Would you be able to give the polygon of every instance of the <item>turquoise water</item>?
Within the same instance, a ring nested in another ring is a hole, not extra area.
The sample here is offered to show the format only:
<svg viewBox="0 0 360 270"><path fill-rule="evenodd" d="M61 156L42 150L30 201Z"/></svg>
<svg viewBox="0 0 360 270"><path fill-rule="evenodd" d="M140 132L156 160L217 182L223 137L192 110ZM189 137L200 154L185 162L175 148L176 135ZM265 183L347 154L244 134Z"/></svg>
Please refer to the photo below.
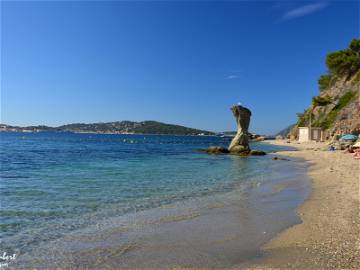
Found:
<svg viewBox="0 0 360 270"><path fill-rule="evenodd" d="M12 253L26 252L42 244L61 237L75 230L80 230L99 223L110 218L187 200L217 194L223 194L236 189L249 189L274 172L274 168L286 171L287 163L273 162L270 157L256 157L244 158L227 155L208 155L196 150L213 145L228 145L229 141L225 138L200 136L110 135L100 134L42 133L2 133L0 154L1 168L0 192L1 202L0 216L1 236L1 251ZM265 144L253 144L251 148L272 151L289 149Z"/></svg>

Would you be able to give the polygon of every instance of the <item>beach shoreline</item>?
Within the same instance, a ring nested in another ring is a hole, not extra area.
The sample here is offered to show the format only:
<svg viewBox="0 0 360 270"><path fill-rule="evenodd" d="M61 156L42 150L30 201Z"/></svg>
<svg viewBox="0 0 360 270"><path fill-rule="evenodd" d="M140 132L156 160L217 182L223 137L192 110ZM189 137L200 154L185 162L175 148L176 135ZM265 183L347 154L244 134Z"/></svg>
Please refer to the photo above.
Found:
<svg viewBox="0 0 360 270"><path fill-rule="evenodd" d="M209 269L360 269L359 257L359 178L359 164L351 155L338 151L328 151L325 143L304 143L281 141L266 141L256 147L263 149L275 145L288 147L276 147L280 152L272 152L266 157L251 157L245 159L234 156L209 156L215 158L230 157L232 169L241 170L247 167L241 161L254 162L253 166L262 170L254 174L248 189L237 189L217 195L212 194L200 200L196 197L186 205L183 201L140 212L118 219L106 219L106 223L98 223L82 231L75 231L67 236L40 246L20 256L11 269L25 269L22 265L53 269L57 266L63 269L97 269Z"/></svg>
<svg viewBox="0 0 360 270"><path fill-rule="evenodd" d="M212 269L227 269L262 255L260 248L283 230L301 221L295 212L309 194L309 180L306 175L309 167L304 160L290 159L289 163L272 160L272 154L264 157L240 157L232 155L210 155L194 151L198 146L223 143L221 138L204 139L192 141L189 137L159 141L155 138L139 138L129 152L128 145L122 139L115 140L99 135L87 140L89 136L63 134L63 137L46 134L34 134L25 141L16 136L7 139L33 145L35 150L40 150L47 154L46 162L41 159L35 173L45 179L62 177L61 181L57 181L61 191L71 186L71 192L82 194L80 203L74 198L68 206L70 210L79 209L79 205L90 198L95 198L99 203L90 207L99 206L96 210L63 217L47 215L48 223L44 222L35 228L29 226L3 239L2 249L9 254L16 254L16 261L11 262L11 269L26 269L30 268L45 269L171 269L175 267L200 267ZM125 188L135 190L143 186L148 189L149 183L158 190L172 187L178 179L184 181L173 187L176 191L149 197L142 206L140 201L130 202L125 206L104 200L103 193L110 198L121 197L124 193L118 192ZM53 158L51 152L38 149L38 140L52 142L54 148L68 154L60 157L58 162L70 161L69 166L61 167L58 172L54 166L48 166L47 160ZM261 144L253 144L251 148L258 148L269 152L286 150L290 148ZM43 197L39 193L33 194L39 203L38 207L47 210L47 193ZM98 172L99 168L107 170L93 176L85 175L89 179L83 183L84 174L80 174L78 179L76 172L83 172L85 168L90 172ZM82 149L94 145L94 140L100 143L88 153L89 159L85 159ZM154 174L155 178L149 178L152 174L143 175L147 168L160 172L169 172L169 174ZM48 192L53 191L47 183L40 182L36 187ZM131 179L122 174L113 174L125 170L131 172ZM186 183L196 183L199 188L186 189ZM143 159L139 159L144 152L152 154ZM128 156L136 150L140 151L141 155ZM57 196L68 194L55 189ZM31 178L27 178L26 183L37 183ZM124 187L117 179L126 179ZM91 189L84 194L82 190L84 186ZM59 200L58 208L62 206L65 200ZM74 169L74 163L79 164L80 170ZM63 178L65 171L73 173ZM187 169L190 174L180 174ZM142 179L156 179L143 182ZM148 167L138 167L140 163ZM149 152L148 144L153 145ZM124 162L125 157L132 160ZM172 155L167 155L170 148ZM135 176L139 181L134 183Z"/></svg>
<svg viewBox="0 0 360 270"><path fill-rule="evenodd" d="M359 161L353 159L351 154L340 151L327 151L326 143L304 143L280 141L265 141L270 144L291 146L297 148L297 151L276 152L278 156L303 158L310 163L309 176L311 180L311 193L308 199L298 208L297 213L303 222L287 229L263 246L263 251L268 255L249 266L238 266L233 269L335 269L360 269L360 238L359 231L360 227L359 210L359 184L360 166Z"/></svg>

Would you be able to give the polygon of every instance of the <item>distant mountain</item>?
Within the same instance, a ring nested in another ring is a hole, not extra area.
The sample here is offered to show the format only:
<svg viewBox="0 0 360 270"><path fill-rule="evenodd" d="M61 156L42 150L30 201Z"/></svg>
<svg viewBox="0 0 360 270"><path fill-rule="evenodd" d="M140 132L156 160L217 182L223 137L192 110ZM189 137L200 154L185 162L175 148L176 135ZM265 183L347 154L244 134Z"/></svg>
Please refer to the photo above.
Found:
<svg viewBox="0 0 360 270"><path fill-rule="evenodd" d="M278 135L285 137L289 134L292 129L297 125L295 124L293 124L289 126L282 130L278 132L275 136L280 136Z"/></svg>
<svg viewBox="0 0 360 270"><path fill-rule="evenodd" d="M50 127L42 125L38 126L19 127L0 124L0 131L30 132L41 132L45 131L50 132L63 132L86 133L102 133L125 134L154 134L189 135L213 135L214 133L209 131L196 129L177 125L163 123L155 121L144 121L140 122L126 121L116 121L118 122L96 123L87 124L83 123L77 123L59 126L60 127Z"/></svg>

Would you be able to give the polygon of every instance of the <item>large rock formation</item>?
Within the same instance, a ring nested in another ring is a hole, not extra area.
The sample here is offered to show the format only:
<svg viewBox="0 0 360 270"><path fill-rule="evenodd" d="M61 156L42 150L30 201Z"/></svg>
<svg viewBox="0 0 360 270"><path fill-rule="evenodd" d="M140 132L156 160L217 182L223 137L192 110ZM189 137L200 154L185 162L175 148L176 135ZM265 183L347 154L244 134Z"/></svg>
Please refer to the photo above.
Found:
<svg viewBox="0 0 360 270"><path fill-rule="evenodd" d="M266 152L259 150L250 150L249 143L249 135L248 130L250 122L251 112L250 110L242 106L238 105L234 105L231 109L236 120L237 126L237 132L235 136L232 140L228 148L229 149L219 146L210 146L207 150L202 150L210 154L230 154L242 156L246 156L250 155L257 156L261 156L266 155Z"/></svg>
<svg viewBox="0 0 360 270"><path fill-rule="evenodd" d="M249 137L248 130L250 122L251 112L250 110L240 105L234 105L231 109L236 120L237 126L237 132L235 136L231 142L228 148L229 152L231 153L242 154L246 155L250 153L249 141Z"/></svg>

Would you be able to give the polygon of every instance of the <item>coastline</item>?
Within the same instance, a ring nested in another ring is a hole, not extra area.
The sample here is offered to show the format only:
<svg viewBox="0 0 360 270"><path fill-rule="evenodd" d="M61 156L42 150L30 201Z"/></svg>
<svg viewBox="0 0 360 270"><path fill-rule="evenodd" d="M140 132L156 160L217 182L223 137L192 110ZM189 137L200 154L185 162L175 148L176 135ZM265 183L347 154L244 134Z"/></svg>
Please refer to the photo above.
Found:
<svg viewBox="0 0 360 270"><path fill-rule="evenodd" d="M305 143L299 144L298 142L286 143L286 141L265 141L267 143L297 147L298 151L277 152L276 154L281 156L302 158L310 162L309 176L311 180L311 193L308 199L298 208L297 213L303 222L287 229L263 246L263 251L268 255L250 265L234 267L237 269L250 269L254 270L265 269L360 269L360 238L359 231L360 227L359 210L359 182L360 168L359 161L353 159L351 154L345 154L341 151L332 152L324 150L327 144L321 143Z"/></svg>
<svg viewBox="0 0 360 270"><path fill-rule="evenodd" d="M309 182L306 176L308 166L305 161L280 162L271 160L271 155L264 157L250 157L246 159L235 156L211 156L191 151L198 160L210 159L206 164L219 164L223 158L229 161L225 167L235 175L235 181L227 185L222 179L219 186L206 196L197 196L150 208L118 216L109 215L104 219L96 219L97 215L77 216L77 222L92 220L88 225L70 230L64 236L51 238L52 234L47 234L47 227L39 228L34 235L50 236L37 244L19 249L21 253L12 266L16 269L36 268L43 269L54 269L58 267L65 269L120 269L171 269L175 267L206 267L210 269L227 269L261 255L260 248L283 230L301 221L294 211L302 204L309 191ZM257 147L280 150L285 148L262 145ZM60 219L61 224L73 224ZM23 243L33 240L25 237ZM223 170L221 166L220 175L221 180ZM185 155L186 161L190 156ZM15 243L19 241L9 241Z"/></svg>
<svg viewBox="0 0 360 270"><path fill-rule="evenodd" d="M262 172L266 177L257 178L258 173L250 184L259 187L249 193L246 189L217 196L211 195L200 200L196 199L188 204L177 203L119 218L107 219L105 223L98 223L83 231L75 231L64 238L49 242L25 254L13 267L19 269L26 269L20 265L42 266L47 269L55 269L56 265L64 269L84 268L121 269L323 269L359 269L359 212L358 184L359 164L351 155L340 152L323 151L327 146L322 143L287 143L283 141L265 141L261 147L266 148L266 144L289 146L295 150L276 152L264 158L252 158L257 161L256 167L263 168L261 161L269 160L272 165L266 168L271 174ZM234 168L239 169L238 157L231 157ZM291 161L270 160L275 156L283 156ZM309 193L309 188L313 188L310 196L299 196L299 191ZM308 187L298 186L303 182ZM165 259L165 263L158 258Z"/></svg>
<svg viewBox="0 0 360 270"><path fill-rule="evenodd" d="M91 134L108 135L135 135L156 136L193 136L198 137L196 136L207 137L217 137L217 135L213 134L203 134L205 135L197 134L176 134L158 133L160 134L154 133L129 133L109 132L88 131L69 131L65 130L59 131L46 131L42 130L38 131L28 130L19 131L9 130L0 130L0 134L3 133L23 133L27 134L32 133L63 133L82 134L86 134L93 135Z"/></svg>

